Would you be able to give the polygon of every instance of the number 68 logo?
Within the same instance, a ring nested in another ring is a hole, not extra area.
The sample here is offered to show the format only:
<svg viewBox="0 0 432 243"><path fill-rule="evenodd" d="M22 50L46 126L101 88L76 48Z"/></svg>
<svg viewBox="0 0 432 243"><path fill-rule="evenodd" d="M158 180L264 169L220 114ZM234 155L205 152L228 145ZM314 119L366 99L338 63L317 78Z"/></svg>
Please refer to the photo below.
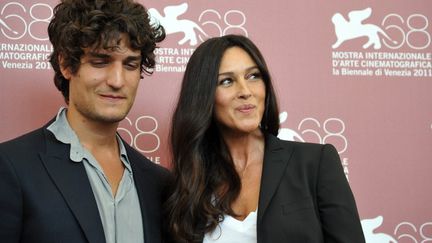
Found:
<svg viewBox="0 0 432 243"><path fill-rule="evenodd" d="M0 13L0 30L3 35L7 38L11 40L17 40L22 38L28 33L30 37L36 40L42 41L49 40L45 30L50 20L53 16L53 10L51 6L47 4L43 3L38 3L31 6L28 11L23 4L16 2L9 2L2 7ZM42 24L46 25L43 28L38 25ZM43 29L43 32L39 33L37 32ZM30 21L26 20L30 17Z"/></svg>
<svg viewBox="0 0 432 243"><path fill-rule="evenodd" d="M158 128L158 121L154 117L150 116L141 116L133 123L127 116L123 122L133 127L137 132L134 136L133 132L129 129L124 127L120 127L117 129L119 133L125 134L128 136L122 136L127 142L129 139L129 144L136 149L142 153L150 153L154 152L158 150L160 146L160 139L156 132ZM148 142L155 141L155 143L149 145ZM145 128L150 125L150 130ZM143 143L145 144L143 147Z"/></svg>
<svg viewBox="0 0 432 243"><path fill-rule="evenodd" d="M330 118L326 119L322 125L317 119L313 118L305 118L298 124L298 129L301 133L303 138L308 137L307 141L323 144L327 143L331 143L335 145L337 149L339 154L340 154L346 151L348 144L348 142L346 138L343 134L345 130L345 124L341 119L337 118ZM321 129L325 132L323 136Z"/></svg>
<svg viewBox="0 0 432 243"><path fill-rule="evenodd" d="M390 31L401 39L397 40L395 46L383 39L384 45L391 49L398 49L406 43L410 48L418 50L426 49L431 44L431 38L430 34L426 31L429 26L428 20L425 15L417 14L413 14L409 16L406 20L401 16L397 14L392 13L384 17L384 18L381 24L386 31ZM422 45L419 43L415 45L415 40L419 42L417 39L423 40L424 44ZM406 22L407 31L405 31L403 26ZM391 37L394 39L394 36Z"/></svg>

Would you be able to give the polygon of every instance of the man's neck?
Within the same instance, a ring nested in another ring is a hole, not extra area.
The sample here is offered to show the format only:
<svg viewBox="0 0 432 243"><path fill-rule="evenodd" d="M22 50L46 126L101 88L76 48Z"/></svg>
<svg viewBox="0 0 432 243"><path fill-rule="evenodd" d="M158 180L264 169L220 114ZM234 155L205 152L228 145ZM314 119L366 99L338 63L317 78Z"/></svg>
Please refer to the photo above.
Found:
<svg viewBox="0 0 432 243"><path fill-rule="evenodd" d="M110 149L117 150L118 148L116 133L118 125L118 122L112 123L105 123L92 121L81 116L72 116L67 113L66 116L70 126L76 134L81 144L86 148L91 151L95 149Z"/></svg>

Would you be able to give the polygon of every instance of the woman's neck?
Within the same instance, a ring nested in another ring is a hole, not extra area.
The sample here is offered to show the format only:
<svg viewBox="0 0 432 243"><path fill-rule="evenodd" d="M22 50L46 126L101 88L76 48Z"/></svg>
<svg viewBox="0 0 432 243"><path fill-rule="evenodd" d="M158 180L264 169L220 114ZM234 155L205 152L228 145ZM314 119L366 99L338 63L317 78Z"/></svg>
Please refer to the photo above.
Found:
<svg viewBox="0 0 432 243"><path fill-rule="evenodd" d="M237 171L241 175L243 171L247 169L250 164L262 163L264 151L265 138L264 135L260 129L257 129L256 131L249 133L242 134L234 133L224 133L223 136L225 142L227 146L232 158Z"/></svg>

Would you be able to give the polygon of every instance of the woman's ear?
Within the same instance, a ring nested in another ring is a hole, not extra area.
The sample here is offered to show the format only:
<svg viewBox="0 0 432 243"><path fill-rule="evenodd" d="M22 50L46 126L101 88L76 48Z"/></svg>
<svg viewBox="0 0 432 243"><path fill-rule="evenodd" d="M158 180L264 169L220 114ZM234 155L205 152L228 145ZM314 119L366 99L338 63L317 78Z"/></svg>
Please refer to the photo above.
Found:
<svg viewBox="0 0 432 243"><path fill-rule="evenodd" d="M70 80L70 79L72 75L70 69L71 68L66 68L64 65L64 59L61 54L60 56L59 54L58 60L59 58L58 62L59 61L60 70L62 74L65 79Z"/></svg>

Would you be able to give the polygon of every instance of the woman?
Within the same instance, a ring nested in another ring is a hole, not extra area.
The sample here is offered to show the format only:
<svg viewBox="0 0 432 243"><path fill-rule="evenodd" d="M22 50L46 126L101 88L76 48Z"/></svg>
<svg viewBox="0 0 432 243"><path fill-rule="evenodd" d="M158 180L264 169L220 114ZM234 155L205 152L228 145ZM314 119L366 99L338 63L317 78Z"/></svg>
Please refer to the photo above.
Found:
<svg viewBox="0 0 432 243"><path fill-rule="evenodd" d="M276 137L279 127L277 102L266 63L256 46L247 37L232 35L207 40L195 50L186 68L178 102L172 121L171 138L173 157L173 171L175 178L171 193L165 206L168 231L173 242L202 242L206 243L247 242L269 243L286 242L338 242L349 243L364 242L363 235L354 199L342 169L339 157L333 146L282 141Z"/></svg>

